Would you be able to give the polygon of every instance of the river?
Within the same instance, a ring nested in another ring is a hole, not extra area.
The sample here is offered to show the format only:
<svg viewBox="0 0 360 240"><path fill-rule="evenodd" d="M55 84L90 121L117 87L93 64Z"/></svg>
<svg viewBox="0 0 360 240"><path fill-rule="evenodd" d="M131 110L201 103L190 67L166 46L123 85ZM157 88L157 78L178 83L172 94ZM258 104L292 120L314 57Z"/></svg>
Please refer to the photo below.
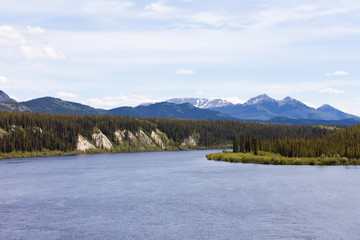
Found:
<svg viewBox="0 0 360 240"><path fill-rule="evenodd" d="M277 166L219 162L206 160L205 155L215 151L179 151L173 152L131 153L89 155L0 160L0 239L142 239L360 239L360 168L351 166Z"/></svg>

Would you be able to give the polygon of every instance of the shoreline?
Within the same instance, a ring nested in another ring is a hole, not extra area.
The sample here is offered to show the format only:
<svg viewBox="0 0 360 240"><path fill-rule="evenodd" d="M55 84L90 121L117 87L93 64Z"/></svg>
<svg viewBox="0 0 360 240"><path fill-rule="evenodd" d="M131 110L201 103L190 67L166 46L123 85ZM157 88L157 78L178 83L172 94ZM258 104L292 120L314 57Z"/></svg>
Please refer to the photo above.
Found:
<svg viewBox="0 0 360 240"><path fill-rule="evenodd" d="M207 154L206 157L208 160L219 161L234 163L247 163L267 165L305 165L312 166L316 165L321 166L337 166L360 165L360 159L350 159L343 157L326 157L326 156L314 158L300 157L302 158L296 157L291 158L289 157L284 157L279 154L264 152L259 152L259 155L255 155L252 153L240 153L226 152Z"/></svg>
<svg viewBox="0 0 360 240"><path fill-rule="evenodd" d="M93 149L85 151L81 151L77 150L69 152L58 151L56 150L52 151L50 150L46 150L39 152L18 152L4 153L0 153L0 161L2 160L17 159L22 159L36 157L51 157L66 156L87 155L100 154L123 153L139 153L154 152L177 151L186 151L207 150L211 150L222 149L218 147L209 148L201 147L192 147L194 148L190 148L158 149L151 150L147 149L142 150L144 151L139 151L138 149L133 151L132 150L128 151L118 151L115 149L108 150L106 149Z"/></svg>

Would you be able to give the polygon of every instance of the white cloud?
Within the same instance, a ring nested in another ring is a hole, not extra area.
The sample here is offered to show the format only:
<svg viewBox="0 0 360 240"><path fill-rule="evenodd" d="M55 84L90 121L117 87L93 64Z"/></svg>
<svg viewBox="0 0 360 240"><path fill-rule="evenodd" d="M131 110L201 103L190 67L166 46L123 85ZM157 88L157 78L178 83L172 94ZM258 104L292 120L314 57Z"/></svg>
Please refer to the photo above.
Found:
<svg viewBox="0 0 360 240"><path fill-rule="evenodd" d="M147 4L144 9L147 11L149 11L159 13L166 14L176 12L178 11L178 8L170 6L166 6L165 3L165 1L157 1L159 2L150 3L152 4Z"/></svg>
<svg viewBox="0 0 360 240"><path fill-rule="evenodd" d="M73 93L67 92L58 92L56 93L58 97L63 98L77 99L80 98L79 96Z"/></svg>
<svg viewBox="0 0 360 240"><path fill-rule="evenodd" d="M0 83L5 84L9 82L8 78L4 76L0 76Z"/></svg>
<svg viewBox="0 0 360 240"><path fill-rule="evenodd" d="M324 88L326 89L322 89L318 91L319 93L326 94L341 94L346 93L344 92L346 91L332 88Z"/></svg>
<svg viewBox="0 0 360 240"><path fill-rule="evenodd" d="M192 75L196 73L194 70L186 69L180 69L176 71L176 74L183 75Z"/></svg>
<svg viewBox="0 0 360 240"><path fill-rule="evenodd" d="M192 15L189 19L190 21L203 24L209 25L211 26L218 27L225 24L229 21L228 17L218 14L206 12L203 12Z"/></svg>
<svg viewBox="0 0 360 240"><path fill-rule="evenodd" d="M0 46L3 46L4 52L6 53L5 56L12 58L17 58L19 55L27 59L54 59L52 60L61 59L65 59L65 56L62 52L58 51L51 47L42 45L43 40L39 39L25 38L26 35L21 33L11 26L9 25L0 26ZM26 33L29 34L44 34L45 30L39 27L32 27L28 26Z"/></svg>
<svg viewBox="0 0 360 240"><path fill-rule="evenodd" d="M298 21L302 21L310 19L330 16L353 11L357 8L354 6L343 4L333 4L318 2L312 2L311 4L307 4L297 5L289 7L270 7L256 13L249 17L248 22L248 28L255 29L270 27L274 25L284 23Z"/></svg>
<svg viewBox="0 0 360 240"><path fill-rule="evenodd" d="M54 49L50 47L39 47L25 46L21 46L20 49L20 53L27 59L44 59L61 60L66 58L64 54L61 52L57 51Z"/></svg>
<svg viewBox="0 0 360 240"><path fill-rule="evenodd" d="M197 96L203 96L205 93L204 92L200 90L200 91L195 92L194 95Z"/></svg>
<svg viewBox="0 0 360 240"><path fill-rule="evenodd" d="M241 104L246 102L246 100L241 99L237 97L228 97L226 98L222 98L225 100L234 104L238 104L242 103Z"/></svg>
<svg viewBox="0 0 360 240"><path fill-rule="evenodd" d="M45 30L38 26L39 27L35 27L27 26L27 30L26 33L29 34L44 34L45 32Z"/></svg>
<svg viewBox="0 0 360 240"><path fill-rule="evenodd" d="M135 3L131 1L115 1L112 0L108 1L95 1L88 3L87 4L87 5L83 7L83 10L88 13L104 13L106 14L114 12L119 12L124 10L125 9L135 6Z"/></svg>
<svg viewBox="0 0 360 240"><path fill-rule="evenodd" d="M1 45L8 46L17 46L23 44L27 43L26 42L22 35L15 29L11 26L7 25L3 25L1 26L0 27L0 47Z"/></svg>
<svg viewBox="0 0 360 240"><path fill-rule="evenodd" d="M316 108L317 108L315 105L309 102L302 102L309 107Z"/></svg>
<svg viewBox="0 0 360 240"><path fill-rule="evenodd" d="M327 73L326 72L326 76L344 76L350 74L348 72L344 71L338 71L334 72L330 73L331 72Z"/></svg>
<svg viewBox="0 0 360 240"><path fill-rule="evenodd" d="M102 98L91 98L81 102L84 104L89 105L96 108L110 109L125 106L130 106L134 107L140 105L138 104L153 102L160 102L163 100L155 100L150 97L147 95L139 95L133 94L131 95L109 96Z"/></svg>
<svg viewBox="0 0 360 240"><path fill-rule="evenodd" d="M275 64L286 61L291 61L294 59L303 60L304 56L304 51L307 51L306 59L313 57L319 60L336 57L338 53L321 52L317 54L318 49L307 48L306 46L294 47L288 47L307 38L327 38L334 36L328 33L324 35L314 31L310 33L305 34L298 29L294 32L262 31L240 31L229 28L220 30L208 29L192 29L188 28L178 29L153 29L147 28L140 31L83 31L79 32L71 31L55 31L51 32L51 42L67 54L71 54L72 56L82 58L90 55L95 56L91 59L87 57L87 60L105 60L110 63L111 61L117 64L146 64L150 65L161 64L179 64L206 63L213 62L222 63L228 61L241 60L251 64L254 59L261 59L261 62L269 61L271 64ZM73 44L66 44L69 42Z"/></svg>

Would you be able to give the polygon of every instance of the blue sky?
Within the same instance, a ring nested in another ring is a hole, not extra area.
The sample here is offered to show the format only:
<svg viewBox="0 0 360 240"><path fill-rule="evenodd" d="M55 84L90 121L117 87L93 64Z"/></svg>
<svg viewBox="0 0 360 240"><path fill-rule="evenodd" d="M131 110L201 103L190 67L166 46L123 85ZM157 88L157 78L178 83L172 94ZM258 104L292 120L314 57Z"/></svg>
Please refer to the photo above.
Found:
<svg viewBox="0 0 360 240"><path fill-rule="evenodd" d="M46 1L42 0L0 0L0 88L19 101L46 96L53 96L90 105L94 107L111 108L126 105L135 106L143 102L159 101L175 97L197 97L230 99L235 102L243 102L254 96L265 93L274 98L279 99L289 96L316 107L326 103L342 110L360 115L360 67L360 0L335 1L331 0L229 0L225 1L175 0L171 1L65 0Z"/></svg>

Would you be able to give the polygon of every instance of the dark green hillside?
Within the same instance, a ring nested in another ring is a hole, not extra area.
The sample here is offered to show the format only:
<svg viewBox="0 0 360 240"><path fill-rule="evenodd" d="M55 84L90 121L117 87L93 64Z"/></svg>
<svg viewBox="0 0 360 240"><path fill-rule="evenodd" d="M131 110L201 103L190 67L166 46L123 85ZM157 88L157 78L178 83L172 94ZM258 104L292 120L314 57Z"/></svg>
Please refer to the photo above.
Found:
<svg viewBox="0 0 360 240"><path fill-rule="evenodd" d="M81 104L73 102L65 101L57 98L47 97L39 98L24 102L0 102L0 111L9 112L26 112L54 114L68 114L73 115L71 114L86 115L103 115L105 110L99 110L86 105Z"/></svg>
<svg viewBox="0 0 360 240"><path fill-rule="evenodd" d="M31 112L39 113L56 114L69 114L90 115L97 115L102 114L102 111L93 108L82 104L66 101L57 98L47 97L43 97L45 98L40 98L20 103L24 106Z"/></svg>

